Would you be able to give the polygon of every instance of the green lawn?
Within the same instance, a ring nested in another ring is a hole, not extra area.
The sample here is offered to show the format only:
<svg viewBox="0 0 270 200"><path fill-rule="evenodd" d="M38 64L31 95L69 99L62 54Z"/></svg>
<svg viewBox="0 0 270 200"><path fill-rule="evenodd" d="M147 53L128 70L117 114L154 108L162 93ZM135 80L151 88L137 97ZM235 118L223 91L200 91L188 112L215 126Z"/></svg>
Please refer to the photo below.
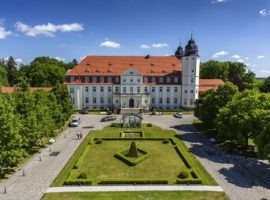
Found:
<svg viewBox="0 0 270 200"><path fill-rule="evenodd" d="M171 130L163 130L156 126L148 127L144 125L140 128L133 128L125 129L118 127L107 127L102 130L96 131L91 131L76 151L54 182L51 186L62 186L67 179L76 179L82 171L87 174L87 179L92 180L95 186L100 180L131 180L135 179L160 180L168 180L170 184L175 184L178 174L182 171L188 171L195 170L204 185L216 185L216 183L213 179L193 155L181 140L175 137L175 132ZM113 156L118 152L129 147L132 140L121 140L120 134L123 130L134 131L143 131L145 139L136 141L137 147L151 154L151 156L137 166L129 166ZM178 154L175 149L176 144L179 147L181 152L192 167L188 169ZM163 139L161 138L174 138L175 144L171 143L167 144L162 143ZM103 144L96 144L93 142L93 138L103 138ZM159 140L145 140L148 138L159 138ZM75 170L74 166L79 167ZM106 140L105 138L110 138L110 140Z"/></svg>
<svg viewBox="0 0 270 200"><path fill-rule="evenodd" d="M204 199L211 200L228 200L229 198L222 192L189 192L191 191L185 192L179 192L175 191L169 192L164 192L157 191L153 192L108 192L100 193L102 192L92 193L86 193L88 192L82 193L49 193L45 194L42 200L89 200L87 199L96 200L180 200L178 199L185 200L206 200Z"/></svg>

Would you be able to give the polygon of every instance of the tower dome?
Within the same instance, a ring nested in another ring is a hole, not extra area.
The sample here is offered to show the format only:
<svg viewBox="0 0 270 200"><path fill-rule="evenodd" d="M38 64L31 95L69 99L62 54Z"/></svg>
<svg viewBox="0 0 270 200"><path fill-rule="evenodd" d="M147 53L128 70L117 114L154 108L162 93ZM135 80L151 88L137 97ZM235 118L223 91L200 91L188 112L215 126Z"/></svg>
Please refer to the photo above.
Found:
<svg viewBox="0 0 270 200"><path fill-rule="evenodd" d="M189 43L185 46L185 56L196 55L198 55L198 47L194 40L193 39L191 35L191 39L187 42Z"/></svg>
<svg viewBox="0 0 270 200"><path fill-rule="evenodd" d="M181 44L180 42L180 44L176 51L175 52L175 56L178 58L182 58L184 56L184 52L182 47Z"/></svg>

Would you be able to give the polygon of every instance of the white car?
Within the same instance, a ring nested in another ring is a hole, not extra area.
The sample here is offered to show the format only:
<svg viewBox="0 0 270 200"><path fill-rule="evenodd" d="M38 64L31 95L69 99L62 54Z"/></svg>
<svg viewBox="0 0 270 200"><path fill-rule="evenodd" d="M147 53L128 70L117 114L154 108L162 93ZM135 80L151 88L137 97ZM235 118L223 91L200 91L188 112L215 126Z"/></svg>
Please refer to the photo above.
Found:
<svg viewBox="0 0 270 200"><path fill-rule="evenodd" d="M174 113L174 117L178 118L182 118L182 116L183 118L182 113L178 112L179 113Z"/></svg>
<svg viewBox="0 0 270 200"><path fill-rule="evenodd" d="M78 127L80 123L80 118L78 117L73 117L72 121L70 122L69 127Z"/></svg>

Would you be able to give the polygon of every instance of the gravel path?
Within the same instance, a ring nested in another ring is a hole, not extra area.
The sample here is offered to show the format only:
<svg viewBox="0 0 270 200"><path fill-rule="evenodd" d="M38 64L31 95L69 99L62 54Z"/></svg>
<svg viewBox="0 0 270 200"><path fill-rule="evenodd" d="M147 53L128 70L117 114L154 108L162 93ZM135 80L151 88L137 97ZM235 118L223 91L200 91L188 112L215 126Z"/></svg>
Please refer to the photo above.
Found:
<svg viewBox="0 0 270 200"><path fill-rule="evenodd" d="M71 128L67 130L56 139L55 143L49 146L45 149L43 149L41 153L36 155L25 164L20 170L15 173L6 181L0 184L0 200L39 200L43 194L56 177L82 141L77 139L76 132L80 130L83 134L84 139L86 135L91 129L100 129L109 124L109 122L103 123L99 123L101 116L83 115L81 116L82 122L79 127L75 128ZM56 156L49 156L53 152L60 153ZM23 177L23 170L25 175Z"/></svg>
<svg viewBox="0 0 270 200"><path fill-rule="evenodd" d="M47 189L46 193L68 192L111 192L132 191L206 191L219 192L223 192L222 188L219 186L200 186L196 185L184 186L170 186L166 185L146 186L135 186L127 185L125 186L89 186L69 187L51 187Z"/></svg>

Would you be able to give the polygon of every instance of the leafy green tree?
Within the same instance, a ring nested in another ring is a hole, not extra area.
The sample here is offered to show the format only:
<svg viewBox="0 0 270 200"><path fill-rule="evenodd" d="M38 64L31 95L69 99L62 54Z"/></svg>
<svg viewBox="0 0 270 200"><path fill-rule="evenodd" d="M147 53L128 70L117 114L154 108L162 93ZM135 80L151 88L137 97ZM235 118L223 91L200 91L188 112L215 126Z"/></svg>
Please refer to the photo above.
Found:
<svg viewBox="0 0 270 200"><path fill-rule="evenodd" d="M14 80L16 79L17 71L17 64L12 56L10 56L6 63L6 66L8 78L9 83L12 87L14 84Z"/></svg>
<svg viewBox="0 0 270 200"><path fill-rule="evenodd" d="M260 87L260 91L267 93L269 93L270 91L270 76L268 77L264 80L262 85Z"/></svg>
<svg viewBox="0 0 270 200"><path fill-rule="evenodd" d="M0 62L0 85L5 86L9 86L9 83L6 69L3 65L2 66Z"/></svg>
<svg viewBox="0 0 270 200"><path fill-rule="evenodd" d="M196 116L202 121L205 128L214 128L214 123L219 112L219 109L226 105L233 97L237 92L238 90L236 86L229 82L228 82L223 85L219 86L217 90L216 91L212 90L210 90L206 92L195 102L195 106L194 110L195 116Z"/></svg>
<svg viewBox="0 0 270 200"><path fill-rule="evenodd" d="M229 79L229 64L225 62L222 62L211 60L201 64L200 69L200 78L207 79L221 79L224 81L228 81Z"/></svg>
<svg viewBox="0 0 270 200"><path fill-rule="evenodd" d="M0 91L0 169L2 169L16 166L21 160L25 155L25 151L21 148L22 144L22 138L19 133L19 130L21 126L20 122L16 117L14 114L14 106L13 108L14 99L9 95L3 96Z"/></svg>
<svg viewBox="0 0 270 200"><path fill-rule="evenodd" d="M219 110L218 116L216 120L216 125L218 132L218 140L223 141L227 140L231 140L246 147L248 146L248 139L255 139L256 142L256 137L260 135L261 131L264 130L265 123L262 123L261 117L264 112L270 110L270 96L268 95L262 94L256 91L246 90L245 92L239 93L233 97L232 101L231 101L225 106Z"/></svg>
<svg viewBox="0 0 270 200"><path fill-rule="evenodd" d="M73 59L73 60L65 64L67 65L65 66L66 68L66 70L71 69L75 66L78 65L78 61L75 59Z"/></svg>
<svg viewBox="0 0 270 200"><path fill-rule="evenodd" d="M53 58L45 57L37 57L31 63L28 68L26 73L29 78L30 82L30 85L36 87L50 87L54 86L58 83L63 83L64 81L66 69L65 71L65 64L61 61L59 61Z"/></svg>

